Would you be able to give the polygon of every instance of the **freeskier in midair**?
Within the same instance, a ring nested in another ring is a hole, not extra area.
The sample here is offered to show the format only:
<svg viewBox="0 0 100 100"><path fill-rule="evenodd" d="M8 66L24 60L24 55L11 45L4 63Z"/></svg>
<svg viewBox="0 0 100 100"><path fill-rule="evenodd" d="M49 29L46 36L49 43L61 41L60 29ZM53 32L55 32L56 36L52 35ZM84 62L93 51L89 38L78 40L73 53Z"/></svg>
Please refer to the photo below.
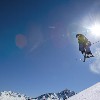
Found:
<svg viewBox="0 0 100 100"><path fill-rule="evenodd" d="M84 56L84 63L86 58L94 57L92 54L90 49L91 43L83 34L76 34L76 38L78 38L79 47L79 51L81 51L81 52Z"/></svg>

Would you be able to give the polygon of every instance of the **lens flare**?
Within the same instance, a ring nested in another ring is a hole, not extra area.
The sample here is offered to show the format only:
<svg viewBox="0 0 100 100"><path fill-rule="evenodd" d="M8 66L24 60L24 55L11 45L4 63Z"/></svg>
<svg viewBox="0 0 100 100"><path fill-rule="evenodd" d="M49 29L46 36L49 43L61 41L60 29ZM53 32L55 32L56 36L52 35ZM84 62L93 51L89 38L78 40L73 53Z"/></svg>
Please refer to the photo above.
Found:
<svg viewBox="0 0 100 100"><path fill-rule="evenodd" d="M20 34L16 35L16 46L20 48L24 48L26 46L27 42L26 37L24 35Z"/></svg>

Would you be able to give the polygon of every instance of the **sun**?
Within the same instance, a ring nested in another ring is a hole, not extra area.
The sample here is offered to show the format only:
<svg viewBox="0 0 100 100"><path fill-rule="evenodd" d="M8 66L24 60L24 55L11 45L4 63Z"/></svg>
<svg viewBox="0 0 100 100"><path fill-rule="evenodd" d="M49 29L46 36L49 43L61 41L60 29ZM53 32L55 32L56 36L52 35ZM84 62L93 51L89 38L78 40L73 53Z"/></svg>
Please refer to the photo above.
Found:
<svg viewBox="0 0 100 100"><path fill-rule="evenodd" d="M100 24L96 24L92 25L89 29L91 34L97 37L100 37Z"/></svg>

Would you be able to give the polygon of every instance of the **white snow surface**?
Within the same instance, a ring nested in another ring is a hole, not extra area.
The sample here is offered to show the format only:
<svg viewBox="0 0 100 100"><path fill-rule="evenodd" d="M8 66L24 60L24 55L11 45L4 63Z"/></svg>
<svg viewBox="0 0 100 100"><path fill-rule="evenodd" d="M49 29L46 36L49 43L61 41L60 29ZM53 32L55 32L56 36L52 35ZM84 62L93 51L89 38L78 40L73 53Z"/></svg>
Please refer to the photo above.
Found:
<svg viewBox="0 0 100 100"><path fill-rule="evenodd" d="M100 82L84 90L73 96L66 100L100 100Z"/></svg>

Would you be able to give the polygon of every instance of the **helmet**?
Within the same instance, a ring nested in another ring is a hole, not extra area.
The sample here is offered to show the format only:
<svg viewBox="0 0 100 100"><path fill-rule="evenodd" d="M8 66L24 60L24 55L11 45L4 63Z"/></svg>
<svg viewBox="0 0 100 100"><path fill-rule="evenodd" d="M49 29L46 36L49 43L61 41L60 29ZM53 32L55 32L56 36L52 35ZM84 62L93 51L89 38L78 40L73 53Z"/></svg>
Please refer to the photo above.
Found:
<svg viewBox="0 0 100 100"><path fill-rule="evenodd" d="M76 39L79 35L81 34L76 34Z"/></svg>
<svg viewBox="0 0 100 100"><path fill-rule="evenodd" d="M85 36L82 34L76 34L76 38L79 36Z"/></svg>

